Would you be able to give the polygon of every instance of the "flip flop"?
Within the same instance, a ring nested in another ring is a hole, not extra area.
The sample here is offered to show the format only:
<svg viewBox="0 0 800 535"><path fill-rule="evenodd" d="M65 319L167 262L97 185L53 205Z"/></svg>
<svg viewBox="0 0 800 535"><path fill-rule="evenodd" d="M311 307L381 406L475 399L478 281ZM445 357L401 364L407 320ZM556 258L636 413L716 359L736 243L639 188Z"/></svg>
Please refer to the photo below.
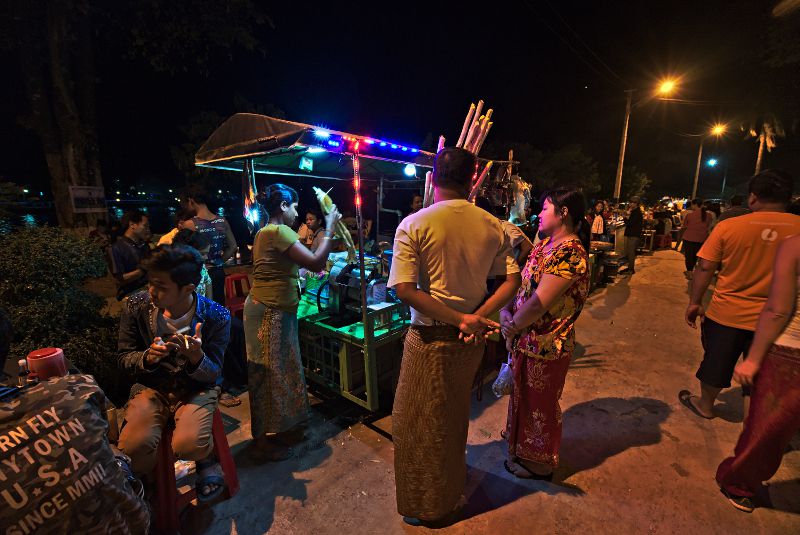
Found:
<svg viewBox="0 0 800 535"><path fill-rule="evenodd" d="M682 404L698 417L709 420L714 418L714 416L707 416L701 413L697 408L692 401L691 401L693 397L698 397L693 395L687 390L683 390L678 393L679 400Z"/></svg>
<svg viewBox="0 0 800 535"><path fill-rule="evenodd" d="M547 475L543 475L537 474L533 472L520 463L516 464L525 471L528 475L521 475L513 471L509 465L508 460L504 460L504 467L506 471L518 478L521 479L542 480L543 481L551 482L553 478L553 472Z"/></svg>
<svg viewBox="0 0 800 535"><path fill-rule="evenodd" d="M242 402L240 398L234 396L226 392L220 396L219 401L220 405L228 408L233 407L239 406Z"/></svg>
<svg viewBox="0 0 800 535"><path fill-rule="evenodd" d="M218 473L208 473L205 475L201 475L202 471L210 470L215 468L219 468L219 463L215 462L204 466L197 465L197 480L195 484L196 495L199 503L207 503L215 500L221 495L225 487L225 479ZM216 485L215 489L208 493L203 494L203 488L210 485Z"/></svg>

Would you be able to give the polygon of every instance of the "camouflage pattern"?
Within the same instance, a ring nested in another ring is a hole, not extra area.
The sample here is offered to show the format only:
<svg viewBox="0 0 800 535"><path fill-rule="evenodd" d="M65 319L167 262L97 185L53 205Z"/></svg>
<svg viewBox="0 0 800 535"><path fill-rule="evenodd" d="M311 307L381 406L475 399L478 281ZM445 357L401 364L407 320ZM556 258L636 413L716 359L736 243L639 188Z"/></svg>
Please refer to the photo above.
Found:
<svg viewBox="0 0 800 535"><path fill-rule="evenodd" d="M134 493L123 472L117 464L106 436L108 425L104 417L106 397L90 375L71 375L42 382L21 391L18 395L0 400L0 532L4 535L53 534L147 534L149 525L149 513L146 503Z"/></svg>

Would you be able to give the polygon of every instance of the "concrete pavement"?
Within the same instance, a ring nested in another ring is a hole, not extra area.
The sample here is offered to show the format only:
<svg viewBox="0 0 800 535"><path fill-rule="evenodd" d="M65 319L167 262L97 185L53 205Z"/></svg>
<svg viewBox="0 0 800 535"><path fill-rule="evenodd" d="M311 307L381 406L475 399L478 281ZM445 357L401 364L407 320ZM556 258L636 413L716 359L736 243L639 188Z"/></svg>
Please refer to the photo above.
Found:
<svg viewBox="0 0 800 535"><path fill-rule="evenodd" d="M467 449L468 471L466 519L440 533L455 534L560 533L721 533L800 533L800 446L797 439L763 496L773 504L748 515L737 511L722 498L713 479L718 463L731 453L741 428L742 412L739 388L723 392L718 409L719 418L708 421L695 416L678 403L677 392L684 388L698 390L694 374L701 356L699 332L686 327L682 317L688 299L681 255L670 250L640 259L636 274L592 295L577 324L578 349L567 378L562 401L564 428L561 465L554 483L518 480L503 470L504 444L499 435L506 416L507 398L496 400L487 386L481 402L474 402ZM252 466L241 453L250 436L246 395L243 406L225 411L241 479L241 492L234 498L205 510L191 509L185 532L215 534L379 534L428 533L428 529L405 526L396 512L389 416L367 425L361 422L366 413L342 400L316 401L309 439L296 449L294 458L282 463Z"/></svg>

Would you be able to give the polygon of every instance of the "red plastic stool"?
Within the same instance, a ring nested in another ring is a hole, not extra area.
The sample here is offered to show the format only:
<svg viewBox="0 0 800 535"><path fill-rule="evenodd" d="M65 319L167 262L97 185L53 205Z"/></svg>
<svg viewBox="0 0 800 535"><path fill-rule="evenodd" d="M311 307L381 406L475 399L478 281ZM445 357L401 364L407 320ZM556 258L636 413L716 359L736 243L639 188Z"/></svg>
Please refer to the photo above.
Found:
<svg viewBox="0 0 800 535"><path fill-rule="evenodd" d="M196 498L196 492L194 488L182 493L178 492L175 474L175 458L171 445L173 430L171 425L167 425L163 430L157 453L158 459L155 471L156 486L155 507L155 523L157 530L161 533L178 533L179 527L179 516L183 508ZM216 410L213 417L212 429L213 449L222 469L226 485L223 493L224 499L228 499L236 495L239 490L239 482L235 464L228 444L220 411Z"/></svg>
<svg viewBox="0 0 800 535"><path fill-rule="evenodd" d="M225 281L225 300L226 306L233 316L237 317L243 321L243 309L246 298L250 290L250 282L247 274L240 273L226 276Z"/></svg>

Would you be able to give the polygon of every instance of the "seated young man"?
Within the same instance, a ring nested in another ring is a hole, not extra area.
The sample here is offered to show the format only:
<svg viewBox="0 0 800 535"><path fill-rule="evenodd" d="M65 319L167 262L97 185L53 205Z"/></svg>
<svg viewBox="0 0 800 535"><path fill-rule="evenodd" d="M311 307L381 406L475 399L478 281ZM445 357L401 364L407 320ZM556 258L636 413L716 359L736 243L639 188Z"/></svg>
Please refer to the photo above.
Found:
<svg viewBox="0 0 800 535"><path fill-rule="evenodd" d="M230 315L227 309L195 292L196 285L200 282L203 259L195 249L184 245L161 246L143 266L148 278L149 289L131 296L122 314L118 342L118 363L137 383L126 410L125 421L119 440L119 448L131 458L134 472L144 475L153 470L163 427L174 417L175 425L171 446L177 458L196 461L198 477L197 487L198 501L209 501L220 495L224 485L220 468L214 456L211 432L213 414L216 409L222 378L223 356L229 340Z"/></svg>

